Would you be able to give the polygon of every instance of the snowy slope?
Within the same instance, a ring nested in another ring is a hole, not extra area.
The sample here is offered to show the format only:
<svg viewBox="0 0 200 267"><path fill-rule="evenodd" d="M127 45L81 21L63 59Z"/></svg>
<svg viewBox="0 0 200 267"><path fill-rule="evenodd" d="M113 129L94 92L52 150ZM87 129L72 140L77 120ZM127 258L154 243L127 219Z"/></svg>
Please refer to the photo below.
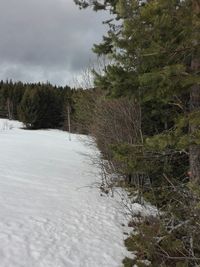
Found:
<svg viewBox="0 0 200 267"><path fill-rule="evenodd" d="M6 120L0 120L0 245L0 267L119 267L126 252L123 242L123 230L121 225L123 218L119 205L114 199L100 196L98 189L89 187L97 178L95 174L99 171L90 164L88 156L93 153L92 149L82 143L76 135L72 135L72 141L70 142L66 133L54 130L48 131L31 131L19 129L20 123L10 122L13 127L2 127Z"/></svg>
<svg viewBox="0 0 200 267"><path fill-rule="evenodd" d="M22 123L18 121L14 121L6 119L0 119L0 131L11 130L15 128L19 128L23 127L23 123Z"/></svg>

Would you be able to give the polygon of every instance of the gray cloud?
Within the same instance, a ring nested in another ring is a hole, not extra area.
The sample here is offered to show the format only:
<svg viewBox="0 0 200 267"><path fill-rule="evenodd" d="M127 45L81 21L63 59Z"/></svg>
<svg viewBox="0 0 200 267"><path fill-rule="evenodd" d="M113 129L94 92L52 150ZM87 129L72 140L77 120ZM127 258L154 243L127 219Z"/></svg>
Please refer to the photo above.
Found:
<svg viewBox="0 0 200 267"><path fill-rule="evenodd" d="M78 75L86 67L90 60L95 59L91 49L94 42L99 42L105 29L101 22L106 14L100 13L95 13L90 10L80 11L72 0L0 0L0 36L1 40L0 45L0 79L9 79L27 81L44 81L48 80L53 83L62 84L72 80L72 76Z"/></svg>

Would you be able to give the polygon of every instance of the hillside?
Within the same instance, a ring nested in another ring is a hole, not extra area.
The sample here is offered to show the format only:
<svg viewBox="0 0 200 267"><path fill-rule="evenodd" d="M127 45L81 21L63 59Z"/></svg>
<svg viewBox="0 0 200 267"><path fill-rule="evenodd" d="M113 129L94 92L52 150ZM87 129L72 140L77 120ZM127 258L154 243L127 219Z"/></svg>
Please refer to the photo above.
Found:
<svg viewBox="0 0 200 267"><path fill-rule="evenodd" d="M55 130L43 130L33 131L20 129L21 124L13 121L0 120L0 145L1 149L0 158L0 267L104 267L119 267L126 252L123 242L123 230L121 225L123 216L120 211L120 206L114 199L100 196L99 191L96 187L91 187L98 178L98 169L91 165L90 157L94 152L93 148L86 146L78 135L72 135L71 143L66 132Z"/></svg>

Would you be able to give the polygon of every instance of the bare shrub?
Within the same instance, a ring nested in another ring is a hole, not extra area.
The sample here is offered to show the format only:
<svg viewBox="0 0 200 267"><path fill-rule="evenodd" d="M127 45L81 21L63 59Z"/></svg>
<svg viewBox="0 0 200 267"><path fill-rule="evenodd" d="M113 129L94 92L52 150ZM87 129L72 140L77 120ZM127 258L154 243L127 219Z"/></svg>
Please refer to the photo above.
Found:
<svg viewBox="0 0 200 267"><path fill-rule="evenodd" d="M95 137L99 147L104 154L109 155L108 148L110 144L124 143L131 144L136 144L140 138L141 120L140 107L134 99L130 99L126 97L126 98L115 99L109 100L102 100L96 108L95 113L95 120L92 126L91 133Z"/></svg>
<svg viewBox="0 0 200 267"><path fill-rule="evenodd" d="M139 105L135 99L126 97L117 99L108 99L102 97L100 101L96 102L96 106L94 112L94 118L90 130L91 135L95 138L97 144L102 154L102 160L99 165L102 171L102 183L106 190L112 186L117 182L125 181L129 183L134 182L135 179L132 179L132 175L127 168L126 163L117 159L113 155L113 151L112 146L118 146L124 144L131 147L136 146L141 143L141 114Z"/></svg>

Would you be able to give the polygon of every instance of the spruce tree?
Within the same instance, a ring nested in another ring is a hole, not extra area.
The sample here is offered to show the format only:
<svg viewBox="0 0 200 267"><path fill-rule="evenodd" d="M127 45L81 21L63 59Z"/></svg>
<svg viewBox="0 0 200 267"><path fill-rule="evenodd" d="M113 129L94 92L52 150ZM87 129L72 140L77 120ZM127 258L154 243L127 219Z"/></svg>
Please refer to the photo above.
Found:
<svg viewBox="0 0 200 267"><path fill-rule="evenodd" d="M35 129L48 128L56 128L60 126L63 119L62 116L62 104L60 103L60 99L57 91L47 84L48 85L27 86L26 90L23 96L21 103L19 107L19 112L20 120L25 124L27 128Z"/></svg>
<svg viewBox="0 0 200 267"><path fill-rule="evenodd" d="M129 1L125 0L111 1L75 1L80 7L84 8L90 6L96 10L109 9L113 19L106 22L109 26L109 30L102 43L94 46L94 51L99 55L106 55L113 59L113 63L105 67L103 75L96 73L96 85L107 90L110 96L117 97L125 95L133 95L146 110L146 106L158 106L154 111L160 116L160 120L165 120L165 126L170 125L161 129L160 136L156 135L156 132L150 134L154 136L156 144L160 138L163 150L169 147L181 151L189 150L190 156L190 168L189 172L191 179L200 182L200 167L199 126L200 92L199 85L200 81L199 74L199 60L200 48L199 44L200 36L200 11L198 0L179 0L139 1L135 0ZM166 109L173 114L169 119L163 118L163 113ZM153 138L147 140L153 144ZM143 120L144 129L147 121ZM165 139L165 146L161 141ZM184 130L188 127L188 131Z"/></svg>
<svg viewBox="0 0 200 267"><path fill-rule="evenodd" d="M200 212L199 207L200 192L199 188L200 180L200 79L199 75L200 67L200 5L199 0L129 0L106 0L102 1L94 0L76 0L75 2L82 8L91 7L96 11L104 9L110 11L112 18L106 22L109 29L101 44L94 46L94 50L99 56L105 55L112 59L111 63L106 66L103 74L96 73L96 85L105 90L110 97L130 96L135 98L142 110L142 127L143 137L139 142L141 149L125 144L116 144L113 148L114 158L120 160L122 164L128 162L130 172L144 170L150 177L153 194L156 203L162 210L162 214L158 221L145 221L143 225L136 225L139 235L130 237L126 242L127 247L133 251L137 250L138 259L149 259L153 266L197 266L200 260L199 233L198 221ZM128 259L123 263L133 267L135 260ZM137 265L144 264L138 261Z"/></svg>

